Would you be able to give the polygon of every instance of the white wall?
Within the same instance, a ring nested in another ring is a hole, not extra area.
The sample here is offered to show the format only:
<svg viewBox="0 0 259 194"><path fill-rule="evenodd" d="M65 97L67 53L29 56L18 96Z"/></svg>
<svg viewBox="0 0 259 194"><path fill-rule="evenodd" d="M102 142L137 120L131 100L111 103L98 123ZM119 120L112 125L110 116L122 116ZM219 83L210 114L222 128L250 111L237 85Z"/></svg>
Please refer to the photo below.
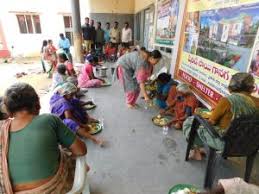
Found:
<svg viewBox="0 0 259 194"><path fill-rule="evenodd" d="M40 48L43 40L46 39L52 39L56 44L58 41L59 33L64 32L64 28L63 15L71 14L71 0L55 0L51 1L41 0L9 0L2 2L0 10L0 16L2 19L3 29L6 36L6 40L8 48L11 52L13 51L12 55L19 55L28 56L39 55ZM40 15L42 34L21 34L19 29L18 22L15 14L20 12L35 12ZM88 15L88 0L81 0L81 14L82 22L84 17ZM12 45L14 48L12 51Z"/></svg>

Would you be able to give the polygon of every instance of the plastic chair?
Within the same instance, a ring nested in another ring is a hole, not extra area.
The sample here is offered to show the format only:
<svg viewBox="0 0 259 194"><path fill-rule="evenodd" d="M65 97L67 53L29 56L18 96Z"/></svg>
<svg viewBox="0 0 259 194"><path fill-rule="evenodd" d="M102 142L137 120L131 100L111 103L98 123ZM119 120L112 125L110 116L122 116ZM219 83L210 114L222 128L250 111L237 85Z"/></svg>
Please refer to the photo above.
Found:
<svg viewBox="0 0 259 194"><path fill-rule="evenodd" d="M229 128L224 136L220 137L213 127L205 120L199 116L194 116L194 121L191 129L190 136L186 152L186 156L185 160L188 161L189 159L189 155L190 151L193 146L195 138L197 134L197 130L199 127L201 125L206 128L211 135L222 139L225 143L224 149L220 156L226 159L229 157L246 157L246 167L244 181L249 182L250 177L253 166L254 160L256 156L259 149L259 113L249 116L243 116L233 120ZM217 153L218 150L216 150L210 147L204 142L205 147L209 148L208 160L207 165L204 184L204 188L210 188L212 187L215 175L215 167L219 155Z"/></svg>
<svg viewBox="0 0 259 194"><path fill-rule="evenodd" d="M88 181L86 171L86 160L85 156L82 156L77 158L76 163L75 176L73 186L71 190L66 194L90 194L89 182Z"/></svg>

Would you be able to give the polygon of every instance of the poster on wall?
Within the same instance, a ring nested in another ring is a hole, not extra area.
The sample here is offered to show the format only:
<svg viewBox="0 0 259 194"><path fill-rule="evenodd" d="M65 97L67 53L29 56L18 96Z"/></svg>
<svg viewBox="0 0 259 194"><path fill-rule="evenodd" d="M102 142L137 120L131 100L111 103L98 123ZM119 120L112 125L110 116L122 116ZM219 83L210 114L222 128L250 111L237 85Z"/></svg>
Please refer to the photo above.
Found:
<svg viewBox="0 0 259 194"><path fill-rule="evenodd" d="M259 25L259 5L258 1L246 0L235 1L217 0L213 1L205 0L197 1L191 0L188 6L188 14L185 26L184 46L181 58L181 63L178 72L178 77L183 80L190 83L196 91L212 105L216 104L221 97L229 94L228 89L228 85L232 75L238 72L249 72L258 77L257 82L259 86L259 37L258 31ZM257 91L258 96L259 88L258 86Z"/></svg>
<svg viewBox="0 0 259 194"><path fill-rule="evenodd" d="M155 41L157 44L161 44L171 46L173 46L175 41L176 27L178 18L179 8L179 0L158 0L157 7L157 11L158 9L157 15L156 36Z"/></svg>

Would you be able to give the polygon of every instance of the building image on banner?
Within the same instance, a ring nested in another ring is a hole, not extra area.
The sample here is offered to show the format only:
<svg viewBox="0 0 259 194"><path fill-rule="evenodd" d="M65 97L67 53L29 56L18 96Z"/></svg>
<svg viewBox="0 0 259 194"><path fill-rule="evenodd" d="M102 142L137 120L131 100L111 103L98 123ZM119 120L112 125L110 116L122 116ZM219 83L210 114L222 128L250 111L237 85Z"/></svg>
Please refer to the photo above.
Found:
<svg viewBox="0 0 259 194"><path fill-rule="evenodd" d="M170 46L173 46L174 44L176 31L176 27L178 18L179 8L179 1L177 0L158 0L157 7L158 7L157 11L157 15L156 36L155 40L157 44L162 44Z"/></svg>
<svg viewBox="0 0 259 194"><path fill-rule="evenodd" d="M259 78L259 41L258 41L255 46L254 51L252 58L252 60L249 68L249 72L253 74L255 76Z"/></svg>
<svg viewBox="0 0 259 194"><path fill-rule="evenodd" d="M206 0L200 1L190 1L188 5L183 42L183 51L181 55L181 62L178 70L177 77L186 82L190 83L194 89L203 99L207 100L210 105L215 105L221 97L229 94L228 85L232 75L238 72L249 72L256 76L259 76L259 36L258 32L259 24L259 3L251 0L242 0L242 3L223 3L214 5L212 1ZM259 95L259 87L257 89L257 95ZM259 85L259 78L256 81ZM220 2L226 2L223 0Z"/></svg>

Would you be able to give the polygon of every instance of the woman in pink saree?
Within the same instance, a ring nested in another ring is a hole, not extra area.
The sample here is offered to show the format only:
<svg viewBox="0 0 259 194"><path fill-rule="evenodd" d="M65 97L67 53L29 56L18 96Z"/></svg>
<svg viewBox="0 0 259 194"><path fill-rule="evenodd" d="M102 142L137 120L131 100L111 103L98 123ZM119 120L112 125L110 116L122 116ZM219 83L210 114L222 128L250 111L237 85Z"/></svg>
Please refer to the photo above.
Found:
<svg viewBox="0 0 259 194"><path fill-rule="evenodd" d="M157 64L162 57L161 53L157 50L155 50L151 53L145 50L144 51L138 52L137 51L130 53L126 54L119 58L117 63L118 65L118 75L119 79L123 85L125 94L126 96L126 101L128 108L132 108L136 107L136 102L140 93L141 92L145 99L145 101L149 101L150 100L145 89L145 83L151 75L153 70L153 66Z"/></svg>
<svg viewBox="0 0 259 194"><path fill-rule="evenodd" d="M79 76L78 77L78 86L81 88L94 88L101 87L104 82L102 79L95 77L93 69L93 67L97 65L99 60L91 56L90 56L88 57L87 58L88 62L84 65Z"/></svg>

